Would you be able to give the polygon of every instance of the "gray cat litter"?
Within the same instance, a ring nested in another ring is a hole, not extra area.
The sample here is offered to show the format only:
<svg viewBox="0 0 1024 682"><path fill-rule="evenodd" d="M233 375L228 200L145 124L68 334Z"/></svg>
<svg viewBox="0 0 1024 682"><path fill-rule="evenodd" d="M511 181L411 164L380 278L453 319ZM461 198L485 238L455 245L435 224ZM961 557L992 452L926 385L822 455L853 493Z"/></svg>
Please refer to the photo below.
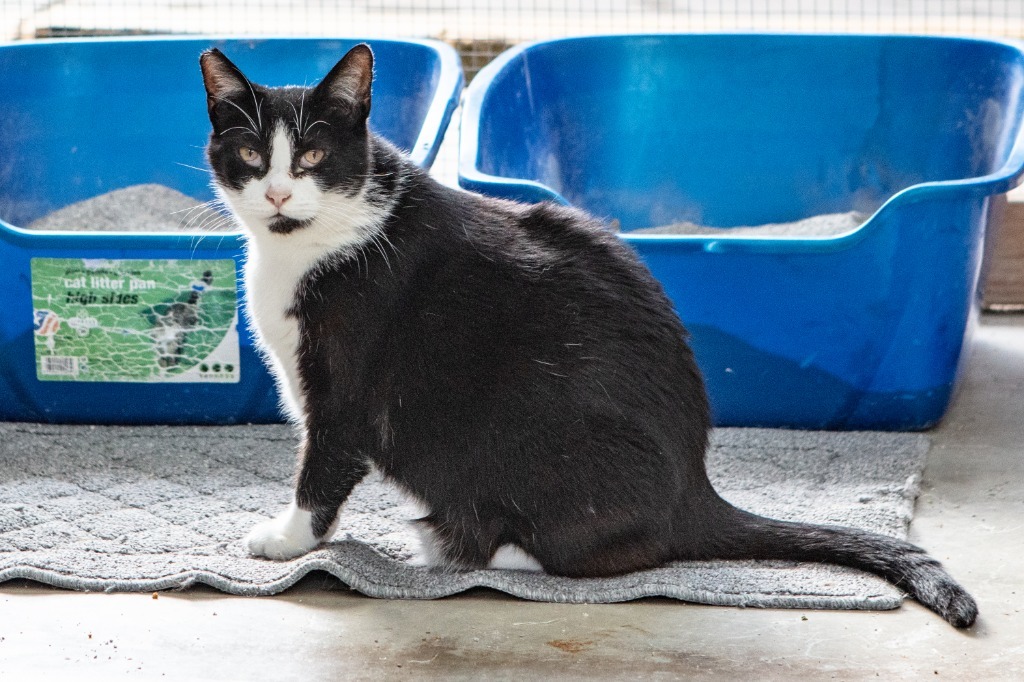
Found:
<svg viewBox="0 0 1024 682"><path fill-rule="evenodd" d="M705 226L690 222L682 221L666 225L632 230L628 234L681 235L748 236L752 237L765 236L822 237L836 236L853 231L865 222L869 216L859 212L852 212L819 215L796 221L749 226L739 226L726 228Z"/></svg>
<svg viewBox="0 0 1024 682"><path fill-rule="evenodd" d="M205 206L201 202L174 189L158 184L139 184L115 190L66 206L38 219L26 227L32 230L44 230L161 232L191 229L208 231L214 229L230 229L230 223L213 209Z"/></svg>

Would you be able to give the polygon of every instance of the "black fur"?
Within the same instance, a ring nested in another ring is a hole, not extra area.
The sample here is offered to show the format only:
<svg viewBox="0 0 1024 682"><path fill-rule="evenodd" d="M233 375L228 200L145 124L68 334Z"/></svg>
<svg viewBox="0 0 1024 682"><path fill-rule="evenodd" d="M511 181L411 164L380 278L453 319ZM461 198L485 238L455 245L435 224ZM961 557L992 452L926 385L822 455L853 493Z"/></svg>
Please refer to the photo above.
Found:
<svg viewBox="0 0 1024 682"><path fill-rule="evenodd" d="M681 324L658 283L621 239L582 212L549 204L521 205L448 189L435 182L386 142L365 132L368 106L339 106L314 98L305 101L338 137L323 143L345 156L324 171L333 186L349 192L365 175L390 179L379 201L393 206L382 229L385 239L366 243L358 251L339 253L303 280L291 311L301 323L300 371L307 410L297 493L298 506L314 513L314 535L325 535L350 491L368 472L370 463L430 506L425 523L443 540L450 565L461 568L483 568L498 547L512 542L536 558L550 574L585 577L619 574L684 559L786 559L843 564L882 575L959 628L973 624L977 610L972 598L918 547L858 530L787 523L758 517L732 507L717 495L706 476L704 458L711 423L704 387ZM219 131L238 125L236 108L213 102L210 159L219 181L230 184L246 180ZM286 119L301 91L253 88L269 110ZM252 108L248 92L235 103Z"/></svg>

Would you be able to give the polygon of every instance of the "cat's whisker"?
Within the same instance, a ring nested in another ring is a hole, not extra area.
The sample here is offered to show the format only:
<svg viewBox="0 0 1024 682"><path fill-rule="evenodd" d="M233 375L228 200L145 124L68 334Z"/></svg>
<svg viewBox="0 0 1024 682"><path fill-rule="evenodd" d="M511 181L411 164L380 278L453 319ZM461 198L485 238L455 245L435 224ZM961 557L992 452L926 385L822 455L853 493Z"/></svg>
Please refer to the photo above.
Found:
<svg viewBox="0 0 1024 682"><path fill-rule="evenodd" d="M307 126L303 133L304 136L310 132L315 125L319 124L323 124L330 127L330 123L323 120L318 119Z"/></svg>
<svg viewBox="0 0 1024 682"><path fill-rule="evenodd" d="M179 220L183 221L192 222L205 213L207 209L202 203L189 208L170 212L170 215L176 215L184 213Z"/></svg>
<svg viewBox="0 0 1024 682"><path fill-rule="evenodd" d="M210 234L217 233L221 233L227 228L232 227L234 220L228 216L217 214L212 215L204 215L198 216L190 220L182 229L191 231L192 230L205 232Z"/></svg>
<svg viewBox="0 0 1024 682"><path fill-rule="evenodd" d="M357 212L353 213L340 208L324 206L319 209L319 214L326 218L333 218L337 221L323 221L323 228L333 233L338 234L345 232L351 232L351 228L347 226L360 219L363 216ZM340 225L335 223L341 223Z"/></svg>
<svg viewBox="0 0 1024 682"><path fill-rule="evenodd" d="M385 242L389 246L390 246L396 257L397 258L401 258L402 254L394 244L383 230L377 231L377 236Z"/></svg>
<svg viewBox="0 0 1024 682"><path fill-rule="evenodd" d="M220 214L219 212L211 224L201 223L197 228L189 227L183 228L187 231L195 230L200 233L191 241L191 252L190 257L194 259L197 251L207 238L219 235L218 247L222 244L228 233L238 228L238 226L230 215ZM220 203L217 199L207 203Z"/></svg>
<svg viewBox="0 0 1024 682"><path fill-rule="evenodd" d="M360 214L351 210L339 207L332 207L326 206L321 208L321 212L331 217L341 219L343 222L348 223L359 218ZM335 226L331 225L332 230Z"/></svg>
<svg viewBox="0 0 1024 682"><path fill-rule="evenodd" d="M362 276L362 265L365 264L366 273L364 277L369 277L369 263L363 248L356 248L351 251L349 255L355 262L357 270L357 275Z"/></svg>
<svg viewBox="0 0 1024 682"><path fill-rule="evenodd" d="M226 216L230 214L230 208L221 201L219 200L212 200L201 205L204 207L206 213L213 213Z"/></svg>
<svg viewBox="0 0 1024 682"><path fill-rule="evenodd" d="M391 264L379 240L379 233L370 237L370 241L374 244L384 260L389 272L393 272Z"/></svg>
<svg viewBox="0 0 1024 682"><path fill-rule="evenodd" d="M179 227L182 231L219 232L229 223L230 217L214 208L221 203L218 199L208 201L200 203L188 208L170 212L170 215L184 214L179 221ZM201 235L191 243L193 257L202 239Z"/></svg>
<svg viewBox="0 0 1024 682"><path fill-rule="evenodd" d="M212 229L191 229L187 231L196 232L197 236L198 243L200 243L208 237L213 236L218 234L222 234L228 230Z"/></svg>
<svg viewBox="0 0 1024 682"><path fill-rule="evenodd" d="M199 204L189 209L185 209L186 214L183 218L187 220L186 229L190 229L198 221L201 227L209 220L213 220L228 219L226 215L217 209L216 200Z"/></svg>
<svg viewBox="0 0 1024 682"><path fill-rule="evenodd" d="M181 225L181 229L186 230L202 229L202 226L206 220L205 216L200 215L189 218Z"/></svg>
<svg viewBox="0 0 1024 682"><path fill-rule="evenodd" d="M203 209L209 209L215 200L209 200L211 201L201 202L188 208L178 210L172 212L172 214L183 213L190 214L198 210Z"/></svg>
<svg viewBox="0 0 1024 682"><path fill-rule="evenodd" d="M289 101L288 104L291 109L292 109L293 113L294 128L297 135L301 137L300 128L300 124L299 113L296 109L293 103Z"/></svg>
<svg viewBox="0 0 1024 682"><path fill-rule="evenodd" d="M201 233L199 236L193 237L190 244L191 248L190 253L190 259L194 260L197 252L202 242L206 235Z"/></svg>
<svg viewBox="0 0 1024 682"><path fill-rule="evenodd" d="M231 131L236 130L241 130L246 133L252 134L259 137L253 130L248 127L244 126L235 126L222 131L218 134L221 136Z"/></svg>
<svg viewBox="0 0 1024 682"><path fill-rule="evenodd" d="M246 84L248 87L253 98L256 107L257 117L259 125L259 129L262 130L263 128L261 113L261 103L257 98L253 87L251 82L247 79L245 79Z"/></svg>
<svg viewBox="0 0 1024 682"><path fill-rule="evenodd" d="M187 164L180 162L175 162L175 165L202 172L212 176L212 171L207 168L198 167Z"/></svg>
<svg viewBox="0 0 1024 682"><path fill-rule="evenodd" d="M244 109L234 102L229 99L222 97L216 97L217 100L230 104L243 114L250 124L251 127L250 132L259 137L257 130L260 128L252 118Z"/></svg>
<svg viewBox="0 0 1024 682"><path fill-rule="evenodd" d="M214 216L211 218L203 218L197 223L188 225L187 229L195 229L212 233L221 231L222 229L231 225L233 221L228 216Z"/></svg>

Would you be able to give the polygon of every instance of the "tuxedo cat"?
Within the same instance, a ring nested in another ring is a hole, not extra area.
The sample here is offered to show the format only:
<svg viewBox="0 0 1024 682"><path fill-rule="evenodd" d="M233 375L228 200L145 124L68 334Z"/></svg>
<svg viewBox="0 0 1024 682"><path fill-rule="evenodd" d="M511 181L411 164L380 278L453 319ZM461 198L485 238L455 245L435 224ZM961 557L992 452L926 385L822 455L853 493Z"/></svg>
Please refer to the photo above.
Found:
<svg viewBox="0 0 1024 682"><path fill-rule="evenodd" d="M550 204L522 205L445 188L369 129L373 56L366 44L350 50L316 87L267 88L251 82L218 50L208 50L200 58L212 126L208 155L218 193L246 232L244 279L248 317L279 386L286 412L302 433L294 502L276 518L257 525L244 541L252 554L279 560L304 554L332 536L340 508L353 488L374 468L421 503L425 560L449 570L497 567L540 570L560 576L609 576L688 559L777 559L836 563L876 573L903 589L957 627L971 626L978 612L974 601L934 560L912 544L859 530L776 521L738 510L717 495L704 471L710 421L705 389L682 326L661 288L626 244L596 220L576 210Z"/></svg>

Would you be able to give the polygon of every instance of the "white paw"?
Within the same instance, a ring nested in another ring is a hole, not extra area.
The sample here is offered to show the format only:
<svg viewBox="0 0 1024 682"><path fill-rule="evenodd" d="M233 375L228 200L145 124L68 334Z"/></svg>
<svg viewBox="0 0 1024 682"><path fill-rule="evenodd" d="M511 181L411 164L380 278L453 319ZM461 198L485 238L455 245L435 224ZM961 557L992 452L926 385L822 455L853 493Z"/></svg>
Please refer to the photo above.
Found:
<svg viewBox="0 0 1024 682"><path fill-rule="evenodd" d="M425 556L421 553L417 553L405 561L406 565L417 568L430 568L435 565Z"/></svg>
<svg viewBox="0 0 1024 682"><path fill-rule="evenodd" d="M436 568L444 565L444 552L432 529L424 523L412 523L412 528L417 533L419 546L412 557L407 562L410 566L422 568Z"/></svg>
<svg viewBox="0 0 1024 682"><path fill-rule="evenodd" d="M319 544L319 540L313 535L311 526L312 516L310 512L300 509L293 502L287 509L275 518L257 524L242 542L252 555L277 560L290 559L309 552Z"/></svg>
<svg viewBox="0 0 1024 682"><path fill-rule="evenodd" d="M534 572L544 572L543 567L538 560L517 545L511 544L506 544L497 549L490 560L488 568L493 569L516 570Z"/></svg>

